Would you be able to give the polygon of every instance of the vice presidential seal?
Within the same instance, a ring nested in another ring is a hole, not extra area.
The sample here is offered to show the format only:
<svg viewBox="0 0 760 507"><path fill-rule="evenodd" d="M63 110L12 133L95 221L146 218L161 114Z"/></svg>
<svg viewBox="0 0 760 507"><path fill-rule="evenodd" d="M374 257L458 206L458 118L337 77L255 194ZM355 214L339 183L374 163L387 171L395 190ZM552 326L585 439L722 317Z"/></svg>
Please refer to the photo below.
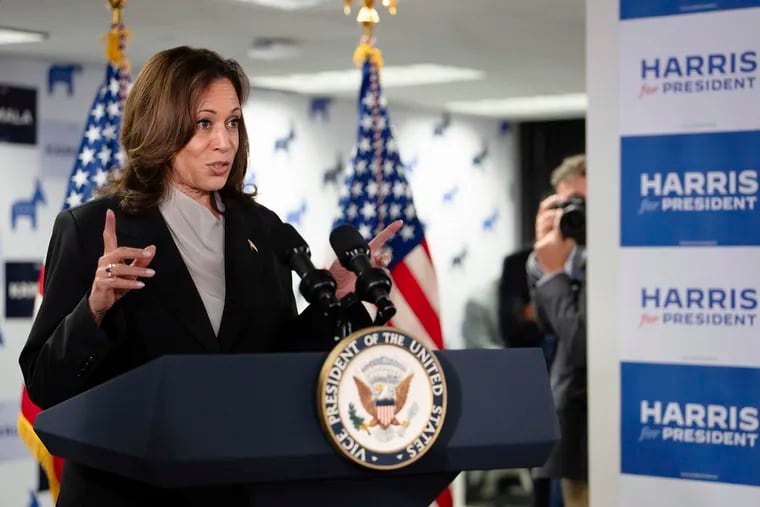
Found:
<svg viewBox="0 0 760 507"><path fill-rule="evenodd" d="M343 455L365 467L384 470L400 468L410 464L426 453L436 440L443 425L446 411L447 391L443 370L433 352L416 339L394 328L374 327L354 333L343 340L334 348L323 365L320 375L318 389L318 409L321 421L330 441Z"/></svg>

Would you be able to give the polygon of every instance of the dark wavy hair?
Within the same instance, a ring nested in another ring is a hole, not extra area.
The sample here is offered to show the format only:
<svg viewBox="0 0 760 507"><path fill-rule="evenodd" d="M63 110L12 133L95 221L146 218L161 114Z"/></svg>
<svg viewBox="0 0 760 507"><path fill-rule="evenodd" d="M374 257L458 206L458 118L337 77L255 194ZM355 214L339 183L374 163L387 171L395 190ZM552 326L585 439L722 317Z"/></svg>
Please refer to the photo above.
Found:
<svg viewBox="0 0 760 507"><path fill-rule="evenodd" d="M121 142L126 154L125 166L109 183L102 193L120 197L120 209L127 214L138 215L158 205L168 188L171 165L175 156L191 139L195 133L197 108L202 95L212 82L218 79L227 79L232 83L241 105L246 101L249 91L249 81L241 66L234 60L223 58L213 51L182 46L159 52L150 58L140 71L125 102L121 135ZM248 205L254 205L255 194L246 194L243 190L243 181L246 173L249 151L249 140L242 116L239 125L239 145L226 184L220 191L222 197L234 199ZM216 209L216 199L211 199L212 206Z"/></svg>

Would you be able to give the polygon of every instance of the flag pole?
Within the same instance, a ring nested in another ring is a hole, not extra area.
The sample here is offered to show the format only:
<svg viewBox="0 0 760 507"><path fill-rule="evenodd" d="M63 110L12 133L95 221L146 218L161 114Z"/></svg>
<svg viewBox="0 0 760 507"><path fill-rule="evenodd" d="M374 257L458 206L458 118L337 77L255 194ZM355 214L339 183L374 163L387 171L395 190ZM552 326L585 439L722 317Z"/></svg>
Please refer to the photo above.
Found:
<svg viewBox="0 0 760 507"><path fill-rule="evenodd" d="M108 0L112 10L112 21L110 29L106 36L106 56L108 60L118 67L122 67L126 65L125 52L126 41L128 33L122 19L123 10L126 5L127 0Z"/></svg>
<svg viewBox="0 0 760 507"><path fill-rule="evenodd" d="M130 71L130 65L126 57L126 47L130 34L122 20L123 12L128 0L108 0L112 10L112 23L109 31L106 35L106 48L105 53L107 60L120 69L120 97L121 107L122 109L126 98L128 83L128 78Z"/></svg>
<svg viewBox="0 0 760 507"><path fill-rule="evenodd" d="M362 69L362 78L359 92L357 140L352 162L353 167L346 179L347 192L340 197L339 204L341 211L333 227L347 223L351 224L366 238L383 230L388 220L404 219L404 225L399 234L389 240L386 246L393 251L393 259L388 267L393 283L390 297L398 311L389 325L406 330L437 349L445 348L438 307L438 291L434 268L422 225L414 206L411 191L394 137L386 100L382 94L380 71L383 62L380 50L375 47L374 31L381 18L375 6L377 0L363 0L356 19L362 28L360 42L353 55L354 63ZM440 492L433 505L440 507L453 507L452 489L447 487ZM396 14L396 1L384 0L383 4L387 7L391 15ZM344 13L350 15L352 0L344 0Z"/></svg>

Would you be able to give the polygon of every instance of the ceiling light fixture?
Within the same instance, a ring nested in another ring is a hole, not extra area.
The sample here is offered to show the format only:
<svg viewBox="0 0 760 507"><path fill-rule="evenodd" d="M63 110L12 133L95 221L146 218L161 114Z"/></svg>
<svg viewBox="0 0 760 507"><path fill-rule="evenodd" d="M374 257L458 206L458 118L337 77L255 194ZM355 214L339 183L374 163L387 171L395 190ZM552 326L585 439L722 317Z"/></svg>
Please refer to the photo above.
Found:
<svg viewBox="0 0 760 507"><path fill-rule="evenodd" d="M4 27L0 27L0 45L7 44L29 43L40 42L44 40L48 37L47 33Z"/></svg>
<svg viewBox="0 0 760 507"><path fill-rule="evenodd" d="M326 2L326 0L238 0L243 2L248 3L285 10L298 10L313 7Z"/></svg>
<svg viewBox="0 0 760 507"><path fill-rule="evenodd" d="M582 93L571 94L545 95L469 101L459 101L447 103L446 108L452 112L504 118L543 118L576 117L585 114L588 103L587 95Z"/></svg>
<svg viewBox="0 0 760 507"><path fill-rule="evenodd" d="M336 71L326 71L314 73L305 73L275 76L254 76L250 77L252 85L264 88L269 88L307 94L320 94L358 91L361 81L361 71L357 69ZM403 66L383 66L381 77L383 87L387 88L435 84L474 80L482 79L486 75L482 71L465 68L445 66L434 64L415 64Z"/></svg>

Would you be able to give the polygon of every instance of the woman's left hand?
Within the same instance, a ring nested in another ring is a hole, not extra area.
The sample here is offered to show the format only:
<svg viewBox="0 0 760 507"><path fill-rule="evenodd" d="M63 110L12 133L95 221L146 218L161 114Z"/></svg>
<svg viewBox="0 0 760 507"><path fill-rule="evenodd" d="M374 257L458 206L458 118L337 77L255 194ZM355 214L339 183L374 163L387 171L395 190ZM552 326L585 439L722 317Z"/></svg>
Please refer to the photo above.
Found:
<svg viewBox="0 0 760 507"><path fill-rule="evenodd" d="M387 268L391 260L391 254L383 249L388 240L392 238L403 226L403 220L396 220L390 224L373 238L369 243L370 251L370 260L373 267ZM355 290L356 275L343 267L336 258L329 270L335 279L337 284L336 297L340 299Z"/></svg>

